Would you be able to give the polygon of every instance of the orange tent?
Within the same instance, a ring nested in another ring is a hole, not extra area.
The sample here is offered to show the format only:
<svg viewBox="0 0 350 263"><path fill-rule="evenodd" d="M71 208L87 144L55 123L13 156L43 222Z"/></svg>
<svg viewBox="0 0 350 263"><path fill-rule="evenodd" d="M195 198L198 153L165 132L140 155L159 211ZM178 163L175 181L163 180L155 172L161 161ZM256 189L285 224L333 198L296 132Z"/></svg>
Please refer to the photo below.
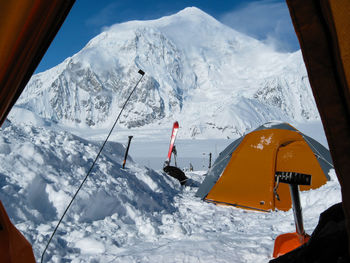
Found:
<svg viewBox="0 0 350 263"><path fill-rule="evenodd" d="M238 207L263 211L278 209L285 211L291 209L291 199L288 185L280 183L274 193L276 172L292 172L312 175L310 186L300 186L301 190L306 190L318 188L324 184L329 180L328 172L333 166L328 150L315 140L303 134L288 124L284 123L268 123L238 139L228 146L220 155L215 162L204 181L198 190L196 195L209 202L236 206Z"/></svg>

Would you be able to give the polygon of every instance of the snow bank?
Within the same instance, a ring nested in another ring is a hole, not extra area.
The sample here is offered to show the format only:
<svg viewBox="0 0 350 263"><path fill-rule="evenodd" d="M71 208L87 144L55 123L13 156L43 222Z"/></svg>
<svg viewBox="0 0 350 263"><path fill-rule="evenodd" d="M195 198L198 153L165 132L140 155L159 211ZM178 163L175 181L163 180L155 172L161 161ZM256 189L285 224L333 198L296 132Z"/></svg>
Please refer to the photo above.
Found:
<svg viewBox="0 0 350 263"><path fill-rule="evenodd" d="M15 126L8 123L1 133L0 140L0 151L1 161L0 174L1 198L11 218L24 233L33 245L36 257L39 257L50 234L91 165L99 149L101 143L86 141L78 137L63 131L51 131L29 125ZM149 169L139 167L129 157L126 170L121 169L122 158L125 148L120 144L111 142L107 144L96 166L67 215L52 245L52 249L48 252L47 259L57 254L60 258L74 258L81 253L92 254L97 251L104 251L103 247L95 244L105 244L104 234L110 244L114 244L118 247L135 239L153 233L153 213L158 213L164 210L174 211L173 200L180 187L165 177ZM117 229L122 229L120 234L113 233ZM145 222L149 225L147 229L142 227ZM94 244L94 249L89 248L90 244Z"/></svg>
<svg viewBox="0 0 350 263"><path fill-rule="evenodd" d="M108 143L92 174L81 191L60 227L47 252L46 262L214 262L266 262L271 258L274 240L278 234L295 231L292 211L263 213L209 204L195 198L196 187L181 188L177 182L161 173L141 166L128 159L126 170L121 169L122 157L125 149L120 143ZM67 132L49 130L26 124L16 126L10 123L6 123L0 134L0 196L12 220L33 245L35 256L39 260L44 247L58 220L70 199L85 175L98 151L100 143L84 140ZM301 198L304 215L304 224L307 232L311 233L317 223L319 214L328 207L341 200L339 184L333 170L330 174L332 180L319 189L301 193ZM204 180L203 172L187 173L194 181Z"/></svg>

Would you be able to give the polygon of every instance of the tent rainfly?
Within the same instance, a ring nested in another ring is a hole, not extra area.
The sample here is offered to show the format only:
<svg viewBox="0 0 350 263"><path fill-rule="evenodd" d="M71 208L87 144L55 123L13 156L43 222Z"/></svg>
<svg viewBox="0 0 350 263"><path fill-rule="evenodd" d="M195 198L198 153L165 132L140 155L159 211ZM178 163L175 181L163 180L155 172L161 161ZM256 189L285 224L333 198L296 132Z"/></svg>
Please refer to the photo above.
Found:
<svg viewBox="0 0 350 263"><path fill-rule="evenodd" d="M288 185L282 183L275 189L276 184L275 179L276 172L292 172L311 175L311 186L300 186L301 191L318 188L329 180L328 172L333 166L332 160L329 151L323 146L315 140L302 133L287 123L268 123L245 135L231 143L219 156L216 160L205 179L197 191L196 196L212 203L236 206L242 208L263 211L268 211L277 209L287 211L292 207L289 189Z"/></svg>

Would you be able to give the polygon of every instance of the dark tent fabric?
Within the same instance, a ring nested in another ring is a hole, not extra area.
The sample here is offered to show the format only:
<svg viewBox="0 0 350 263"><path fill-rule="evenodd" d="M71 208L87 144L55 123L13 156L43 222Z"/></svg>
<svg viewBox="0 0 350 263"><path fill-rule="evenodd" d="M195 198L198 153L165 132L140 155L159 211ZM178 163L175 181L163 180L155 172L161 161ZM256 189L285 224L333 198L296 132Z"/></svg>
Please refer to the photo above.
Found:
<svg viewBox="0 0 350 263"><path fill-rule="evenodd" d="M8 113L20 95L36 68L49 46L62 24L75 1L75 0L12 0L8 1L0 1L0 73L0 126L4 121Z"/></svg>
<svg viewBox="0 0 350 263"><path fill-rule="evenodd" d="M25 87L50 44L62 24L75 1L71 0L6 0L0 2L0 126L5 120L9 112ZM23 263L35 262L31 246L23 236L10 221L5 210L0 200L0 262Z"/></svg>
<svg viewBox="0 0 350 263"><path fill-rule="evenodd" d="M349 40L350 34L350 0L287 0L293 23L300 43L310 82L325 130L338 178L342 188L343 207L345 214L347 230L350 233L350 132L350 94L349 90L350 72ZM0 123L2 123L32 74L71 7L74 1L70 0L12 0L10 1L0 1L0 95Z"/></svg>
<svg viewBox="0 0 350 263"><path fill-rule="evenodd" d="M348 237L350 233L350 163L350 92L349 88L350 76L350 0L312 0L308 1L300 0L287 0L290 13L296 33L298 37L311 86L322 121L325 131L337 176L341 185L342 197L342 202L345 215Z"/></svg>
<svg viewBox="0 0 350 263"><path fill-rule="evenodd" d="M320 215L319 221L308 242L300 247L282 256L270 261L270 263L328 263L332 262L339 263L345 263L350 262L350 258L347 252L348 241L347 238L344 215L341 202L329 208Z"/></svg>

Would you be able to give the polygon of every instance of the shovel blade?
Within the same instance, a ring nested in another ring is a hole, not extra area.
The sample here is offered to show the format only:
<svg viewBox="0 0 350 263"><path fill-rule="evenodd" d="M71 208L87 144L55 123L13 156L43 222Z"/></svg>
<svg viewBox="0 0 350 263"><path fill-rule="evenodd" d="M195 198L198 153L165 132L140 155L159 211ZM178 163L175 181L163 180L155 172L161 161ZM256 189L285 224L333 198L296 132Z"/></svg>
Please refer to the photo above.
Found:
<svg viewBox="0 0 350 263"><path fill-rule="evenodd" d="M275 241L274 248L273 257L275 258L285 254L293 250L307 242L310 238L309 235L301 235L295 232L293 233L289 233L283 234L278 236Z"/></svg>

